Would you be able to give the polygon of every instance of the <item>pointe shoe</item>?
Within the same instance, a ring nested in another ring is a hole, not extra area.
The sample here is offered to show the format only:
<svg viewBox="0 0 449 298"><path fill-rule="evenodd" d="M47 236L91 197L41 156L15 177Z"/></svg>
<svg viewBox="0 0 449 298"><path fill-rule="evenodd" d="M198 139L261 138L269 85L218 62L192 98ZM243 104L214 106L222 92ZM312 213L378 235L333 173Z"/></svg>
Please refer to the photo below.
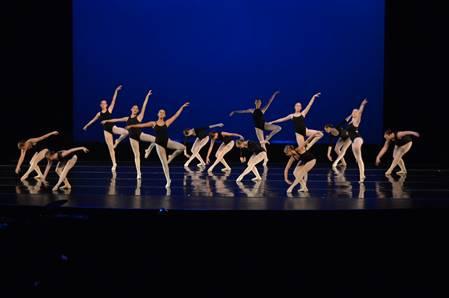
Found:
<svg viewBox="0 0 449 298"><path fill-rule="evenodd" d="M254 181L260 181L263 179L260 177L255 177L250 180Z"/></svg>
<svg viewBox="0 0 449 298"><path fill-rule="evenodd" d="M221 169L221 172L226 172L231 171L231 168L225 168Z"/></svg>
<svg viewBox="0 0 449 298"><path fill-rule="evenodd" d="M114 164L111 169L111 172L116 172L117 164Z"/></svg>
<svg viewBox="0 0 449 298"><path fill-rule="evenodd" d="M64 185L59 188L59 189L64 190L66 190L71 189L71 185L70 184L68 185Z"/></svg>
<svg viewBox="0 0 449 298"><path fill-rule="evenodd" d="M140 171L138 174L137 172L137 177L136 177L139 181L142 177Z"/></svg>
<svg viewBox="0 0 449 298"><path fill-rule="evenodd" d="M150 145L145 151L145 159L147 159L151 153L155 145L154 144L154 143Z"/></svg>
<svg viewBox="0 0 449 298"><path fill-rule="evenodd" d="M170 188L171 184L171 180L168 180L165 186L165 188Z"/></svg>

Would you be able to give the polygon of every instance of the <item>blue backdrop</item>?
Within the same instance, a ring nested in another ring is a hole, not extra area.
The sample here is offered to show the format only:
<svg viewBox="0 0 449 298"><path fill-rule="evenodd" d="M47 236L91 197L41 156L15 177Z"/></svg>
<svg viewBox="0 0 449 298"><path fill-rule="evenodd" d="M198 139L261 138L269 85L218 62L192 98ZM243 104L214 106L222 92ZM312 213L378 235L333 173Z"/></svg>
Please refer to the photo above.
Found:
<svg viewBox="0 0 449 298"><path fill-rule="evenodd" d="M113 115L119 117L128 116L133 103L141 104L148 89L154 89L143 121L155 120L158 108L166 108L168 115L173 114L184 101L189 100L192 104L170 129L173 138L182 140L182 129L220 122L226 123L224 130L241 133L250 138L255 138L251 115L247 114L228 117L229 111L253 107L255 98L259 97L266 101L276 89L282 92L265 115L268 121L291 113L295 102L300 101L305 106L312 95L318 91L323 92L306 119L308 127L321 130L324 124L338 122L350 113L363 97L370 99L361 126L361 131L367 143L378 143L382 140L384 53L384 0L318 0L310 1L288 0L216 0L73 0L74 73L74 135L77 141L103 140L102 130L99 124L84 132L81 127L98 111L100 98L110 99L117 84L124 84ZM292 123L283 123L283 130L273 141L294 141Z"/></svg>

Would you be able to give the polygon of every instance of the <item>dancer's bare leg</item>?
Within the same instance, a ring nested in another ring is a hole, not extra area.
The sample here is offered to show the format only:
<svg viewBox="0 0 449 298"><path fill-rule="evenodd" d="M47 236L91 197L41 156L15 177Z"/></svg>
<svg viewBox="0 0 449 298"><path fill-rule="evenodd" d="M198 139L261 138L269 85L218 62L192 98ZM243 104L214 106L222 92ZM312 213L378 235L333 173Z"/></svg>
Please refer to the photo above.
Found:
<svg viewBox="0 0 449 298"><path fill-rule="evenodd" d="M235 143L233 140L226 145L223 143L221 144L216 153L216 160L208 170L209 173L212 172L216 165L217 166L223 160L225 155L230 151L231 151L235 144ZM228 166L230 168L226 168L224 169L230 170L232 169Z"/></svg>
<svg viewBox="0 0 449 298"><path fill-rule="evenodd" d="M387 175L391 175L391 174L394 169L401 161L403 156L410 150L412 146L412 142L410 142L405 145L401 146L396 149L396 153L392 163L389 168L385 174Z"/></svg>
<svg viewBox="0 0 449 298"><path fill-rule="evenodd" d="M196 158L201 162L197 165L200 166L204 166L206 165L200 154L201 149L207 144L209 140L209 136L208 136L200 140L200 139L197 138L191 148L192 154L189 159L188 159L184 165L184 166L188 167L190 163L191 162Z"/></svg>
<svg viewBox="0 0 449 298"><path fill-rule="evenodd" d="M110 133L106 131L104 131L104 135L105 141L107 145L112 163L112 166L111 171L115 173L117 165L116 160L114 147L113 140L113 135Z"/></svg>
<svg viewBox="0 0 449 298"><path fill-rule="evenodd" d="M307 149L309 149L325 135L320 131L306 128L306 136L309 137L313 135L315 135L317 136L313 138L311 142L307 145Z"/></svg>
<svg viewBox="0 0 449 298"><path fill-rule="evenodd" d="M140 158L140 150L139 141L135 140L130 138L130 143L134 156L135 165L137 174L137 179L141 179L141 175Z"/></svg>
<svg viewBox="0 0 449 298"><path fill-rule="evenodd" d="M256 135L258 140L261 145L261 146L267 153L267 148L266 148L264 132L262 129L256 128L255 129ZM266 166L268 162L268 155L267 155L264 161L264 166Z"/></svg>
<svg viewBox="0 0 449 298"><path fill-rule="evenodd" d="M155 143L155 137L151 135L145 133L141 133L140 136L140 140L144 142L150 143L149 147L145 150L145 158L148 158L156 144Z"/></svg>
<svg viewBox="0 0 449 298"><path fill-rule="evenodd" d="M333 163L332 167L335 169L336 169L338 164L344 157L346 153L352 142L350 139L348 139L344 141L342 146L340 150L340 153Z"/></svg>
<svg viewBox="0 0 449 298"><path fill-rule="evenodd" d="M304 136L300 134L296 133L295 132L296 142L297 140L297 145L300 146L304 143L305 139L304 141Z"/></svg>
<svg viewBox="0 0 449 298"><path fill-rule="evenodd" d="M335 145L335 146L334 150L338 157L340 155L342 151L343 146L345 142L340 137ZM346 160L345 162L344 154L342 158L341 157L341 162L342 166L346 167L347 165Z"/></svg>
<svg viewBox="0 0 449 298"><path fill-rule="evenodd" d="M128 130L125 129L120 127L115 126L114 125L112 130L114 134L120 135L119 138L116 139L113 148L115 149L121 141L122 141L127 137L129 133Z"/></svg>
<svg viewBox="0 0 449 298"><path fill-rule="evenodd" d="M287 193L291 193L295 187L299 184L301 184L301 188L299 191L307 192L308 191L307 184L307 177L306 177L308 173L316 164L316 160L311 160L305 164L298 167L295 170L294 177L295 175L295 180L291 186L287 189Z"/></svg>
<svg viewBox="0 0 449 298"><path fill-rule="evenodd" d="M360 136L353 141L352 148L353 153L358 165L359 169L359 175L360 179L359 182L364 182L365 178L365 168L362 156L362 150L363 140Z"/></svg>
<svg viewBox="0 0 449 298"><path fill-rule="evenodd" d="M258 168L254 169L258 163L259 163L265 160L266 156L266 152L262 152L256 155L252 155L250 159L248 161L247 167L237 179L236 181L239 182L248 174L252 172L257 176L252 180L254 181L258 180L262 180L262 179L257 169Z"/></svg>
<svg viewBox="0 0 449 298"><path fill-rule="evenodd" d="M55 169L56 174L57 172L58 177L61 177L62 173L64 167L62 167L61 168L60 163L58 163ZM71 187L71 186L67 178L65 178L63 182L64 182L63 188L68 189L72 188Z"/></svg>
<svg viewBox="0 0 449 298"><path fill-rule="evenodd" d="M168 164L170 164L172 160L182 153L186 150L186 146L178 142L169 139L167 144L167 148L172 150L176 150L168 157Z"/></svg>
<svg viewBox="0 0 449 298"><path fill-rule="evenodd" d="M21 178L20 180L22 181L26 180L33 171L36 171L37 175L35 178L38 179L43 177L43 175L41 171L39 166L39 162L43 160L45 156L48 151L47 149L44 149L34 154L30 162L30 166L28 169Z"/></svg>
<svg viewBox="0 0 449 298"><path fill-rule="evenodd" d="M60 174L59 179L57 183L53 188L52 190L54 191L58 190L61 183L65 181L70 170L73 168L77 161L77 157L75 154L71 159L67 161L65 165ZM67 180L67 188L69 188L71 187Z"/></svg>
<svg viewBox="0 0 449 298"><path fill-rule="evenodd" d="M165 148L161 146L156 144L156 150L162 165L163 171L167 182L165 187L168 188L169 188L171 184L171 180L169 170L168 162Z"/></svg>

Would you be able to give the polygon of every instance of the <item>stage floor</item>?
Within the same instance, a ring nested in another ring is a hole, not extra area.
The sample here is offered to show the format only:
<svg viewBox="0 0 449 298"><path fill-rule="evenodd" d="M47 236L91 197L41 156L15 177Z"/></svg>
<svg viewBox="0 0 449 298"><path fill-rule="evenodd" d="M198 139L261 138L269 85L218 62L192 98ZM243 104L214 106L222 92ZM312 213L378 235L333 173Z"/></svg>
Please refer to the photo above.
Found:
<svg viewBox="0 0 449 298"><path fill-rule="evenodd" d="M241 183L236 183L235 179L242 172L242 166L234 167L230 174L225 174L219 171L211 175L192 166L189 172L179 165L171 167L172 186L170 190L164 189L165 179L160 165L142 166L142 181L137 181L134 167L128 165L119 167L116 175L112 176L109 165L76 165L68 177L72 185L72 191L51 192L51 188L56 179L55 173L51 173L48 186L31 178L25 183L20 182L13 172L14 165L0 165L0 206L45 206L55 201L68 200L61 207L78 208L195 210L339 210L441 208L449 208L449 170L425 169L410 169L406 177L395 176L386 178L382 169L368 169L366 173L367 179L363 185L358 183L358 171L353 167L339 173L334 172L328 168L317 167L309 175L309 193L300 193L296 191L290 195L286 194L287 185L283 181L283 165L271 165L266 172L259 166L263 181L253 183L251 174Z"/></svg>

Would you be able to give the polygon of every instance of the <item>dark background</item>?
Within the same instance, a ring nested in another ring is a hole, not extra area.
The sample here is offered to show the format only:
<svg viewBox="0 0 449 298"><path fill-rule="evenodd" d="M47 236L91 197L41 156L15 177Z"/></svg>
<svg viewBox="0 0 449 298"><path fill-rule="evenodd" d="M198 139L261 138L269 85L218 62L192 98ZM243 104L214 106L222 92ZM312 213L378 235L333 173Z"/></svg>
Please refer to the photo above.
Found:
<svg viewBox="0 0 449 298"><path fill-rule="evenodd" d="M6 55L4 55L6 80L2 92L2 105L1 114L4 144L1 162L14 162L17 158L16 142L20 139L38 135L57 128L64 134L58 140L61 146L70 146L72 138L72 72L71 3L67 1L55 1L37 2L26 1L10 3L3 11L9 21L6 30ZM447 12L439 0L424 1L388 1L386 6L384 127L393 127L399 129L413 129L422 133L422 139L416 143L411 153L407 158L409 165L417 165L447 167L449 159L444 145L447 123L445 105L447 94L445 88L448 82L447 68L448 64L447 54L448 50L445 40L448 35ZM105 145L101 145L85 159L96 160L108 158ZM365 146L365 157L370 163L379 146ZM130 160L129 150L122 150L121 160Z"/></svg>

